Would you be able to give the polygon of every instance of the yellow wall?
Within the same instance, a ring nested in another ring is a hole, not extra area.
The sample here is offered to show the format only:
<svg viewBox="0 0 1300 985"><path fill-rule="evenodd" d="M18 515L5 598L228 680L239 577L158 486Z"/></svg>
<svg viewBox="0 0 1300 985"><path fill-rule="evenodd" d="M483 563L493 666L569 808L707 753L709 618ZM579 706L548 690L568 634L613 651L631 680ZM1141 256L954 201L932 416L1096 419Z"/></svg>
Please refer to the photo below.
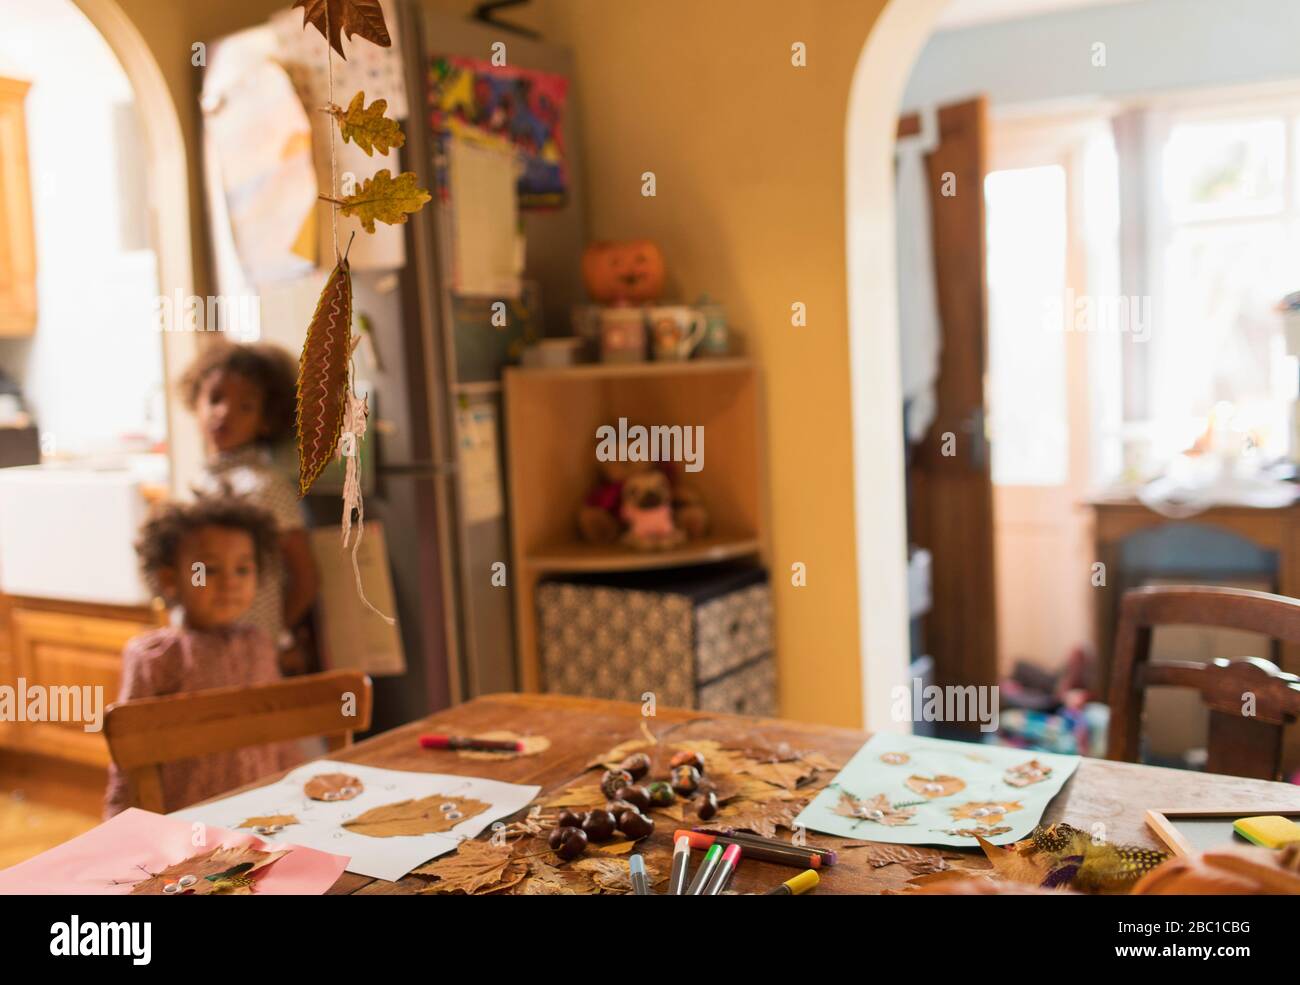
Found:
<svg viewBox="0 0 1300 985"><path fill-rule="evenodd" d="M505 12L507 19L540 27L547 38L576 51L575 110L581 114L590 236L596 238L654 237L666 252L672 285L687 300L706 291L726 303L732 322L765 372L772 549L783 715L851 726L862 722L853 501L845 265L844 132L850 81L859 53L886 0L653 0L540 0L535 8ZM264 21L284 0L120 0L151 46L176 97L191 158L196 275L202 294L207 277L196 141L198 71L190 66L190 44ZM472 9L472 0L433 0L428 5L452 15ZM807 588L792 588L789 571L796 561L807 565ZM641 173L650 169L657 177L657 196L641 196ZM790 325L791 304L807 305L808 327ZM791 45L806 44L807 68L791 66Z"/></svg>
<svg viewBox="0 0 1300 985"><path fill-rule="evenodd" d="M723 301L765 374L772 549L783 715L853 726L862 721L853 507L845 263L844 134L851 73L885 0L657 0L647 3L600 0L549 0L544 5L547 36L574 49L577 67L576 101L582 120L590 234L596 238L653 237L663 246L672 279L687 300L706 290ZM640 174L651 169L657 177L657 197L642 198ZM791 303L807 303L808 327L791 327ZM807 588L791 587L790 565L807 564ZM791 67L791 44L806 43L808 67Z"/></svg>

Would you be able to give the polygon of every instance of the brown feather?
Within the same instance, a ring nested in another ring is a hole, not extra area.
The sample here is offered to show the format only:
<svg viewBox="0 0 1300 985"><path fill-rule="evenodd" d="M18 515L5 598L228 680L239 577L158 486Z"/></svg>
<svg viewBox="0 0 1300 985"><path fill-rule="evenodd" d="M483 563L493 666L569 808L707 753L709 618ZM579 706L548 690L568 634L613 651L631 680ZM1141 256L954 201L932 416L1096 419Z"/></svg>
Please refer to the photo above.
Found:
<svg viewBox="0 0 1300 985"><path fill-rule="evenodd" d="M322 291L308 330L300 360L297 393L297 416L299 463L299 494L304 496L325 467L336 456L348 389L348 366L351 350L352 297L349 266L346 259L342 259L331 274Z"/></svg>

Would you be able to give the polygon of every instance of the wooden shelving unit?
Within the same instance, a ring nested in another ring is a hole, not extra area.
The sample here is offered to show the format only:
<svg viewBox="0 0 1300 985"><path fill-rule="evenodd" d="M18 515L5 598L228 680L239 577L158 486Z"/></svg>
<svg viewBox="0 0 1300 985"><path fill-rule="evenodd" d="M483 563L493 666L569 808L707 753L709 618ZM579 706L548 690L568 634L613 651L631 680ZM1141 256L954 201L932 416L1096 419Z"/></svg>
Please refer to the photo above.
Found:
<svg viewBox="0 0 1300 985"><path fill-rule="evenodd" d="M537 691L542 685L536 637L536 586L545 575L626 572L715 563L766 554L766 536L758 371L751 360L740 358L694 360L680 363L590 364L554 369L509 368L505 375L505 432L511 524L511 583L514 594L519 682L523 690ZM597 479L596 430L604 424L615 425L622 416L631 424L703 426L703 470L686 477L702 494L712 517L712 534L669 551L642 552L615 545L595 545L579 540L575 523L579 506Z"/></svg>

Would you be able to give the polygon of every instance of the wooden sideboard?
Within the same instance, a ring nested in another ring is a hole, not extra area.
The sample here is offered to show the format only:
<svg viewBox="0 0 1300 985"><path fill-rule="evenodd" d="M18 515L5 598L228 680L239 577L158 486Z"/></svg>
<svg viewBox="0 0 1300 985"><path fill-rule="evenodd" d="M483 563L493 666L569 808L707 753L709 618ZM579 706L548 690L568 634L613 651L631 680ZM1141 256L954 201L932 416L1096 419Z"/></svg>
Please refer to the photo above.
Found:
<svg viewBox="0 0 1300 985"><path fill-rule="evenodd" d="M115 700L119 686L120 660L124 644L133 636L165 623L165 611L146 606L122 607L0 595L0 685L15 686L21 677L28 685L102 687L105 706ZM31 798L98 813L110 757L101 732L86 732L82 723L26 722L0 721L0 790L22 790Z"/></svg>

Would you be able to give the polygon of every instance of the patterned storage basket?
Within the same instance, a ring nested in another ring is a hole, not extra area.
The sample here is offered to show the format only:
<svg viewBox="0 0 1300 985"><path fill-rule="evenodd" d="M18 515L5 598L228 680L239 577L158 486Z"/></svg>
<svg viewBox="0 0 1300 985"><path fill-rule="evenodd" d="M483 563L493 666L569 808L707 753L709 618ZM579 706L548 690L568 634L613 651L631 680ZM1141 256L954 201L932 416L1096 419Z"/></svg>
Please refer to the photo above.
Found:
<svg viewBox="0 0 1300 985"><path fill-rule="evenodd" d="M638 702L649 691L660 705L715 710L738 710L737 703L754 707L753 714L771 714L775 707L775 674L770 656L772 648L771 594L765 570L753 567L709 566L622 575L578 576L543 583L538 589L538 632L545 691Z"/></svg>

